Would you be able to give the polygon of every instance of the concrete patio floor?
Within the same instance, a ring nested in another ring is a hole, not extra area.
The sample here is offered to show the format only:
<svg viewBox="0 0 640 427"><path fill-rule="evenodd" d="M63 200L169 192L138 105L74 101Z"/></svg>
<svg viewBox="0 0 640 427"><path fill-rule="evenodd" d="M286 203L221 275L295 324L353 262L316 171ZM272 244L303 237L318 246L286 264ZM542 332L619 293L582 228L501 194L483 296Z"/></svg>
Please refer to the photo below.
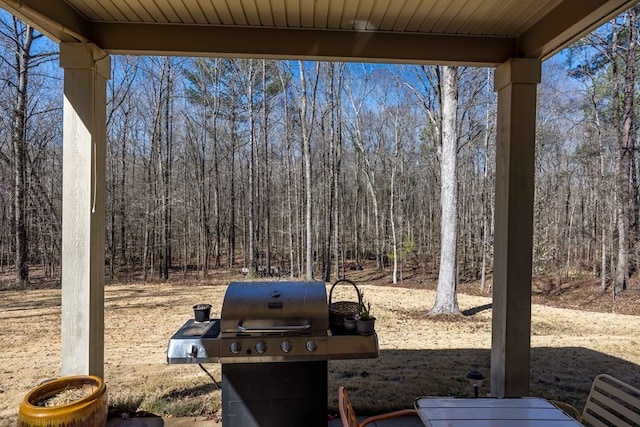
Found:
<svg viewBox="0 0 640 427"><path fill-rule="evenodd" d="M204 418L184 417L170 417L166 418L156 417L148 417L144 418L111 419L107 422L106 427L221 427L222 423ZM401 417L394 419L386 420L370 424L367 426L376 427L424 427L424 424L416 417ZM328 422L328 427L343 427L339 418ZM362 420L367 417L358 417Z"/></svg>

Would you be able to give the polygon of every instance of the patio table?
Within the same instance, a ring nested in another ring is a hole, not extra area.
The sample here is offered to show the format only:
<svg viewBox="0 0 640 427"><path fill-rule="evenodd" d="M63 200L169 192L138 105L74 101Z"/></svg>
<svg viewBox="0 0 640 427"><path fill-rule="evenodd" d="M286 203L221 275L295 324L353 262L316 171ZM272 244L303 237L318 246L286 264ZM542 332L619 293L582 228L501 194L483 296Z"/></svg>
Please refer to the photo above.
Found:
<svg viewBox="0 0 640 427"><path fill-rule="evenodd" d="M580 427L581 424L548 401L540 398L531 397L521 398L464 398L442 397L422 397L415 400L415 407L422 422L428 427Z"/></svg>

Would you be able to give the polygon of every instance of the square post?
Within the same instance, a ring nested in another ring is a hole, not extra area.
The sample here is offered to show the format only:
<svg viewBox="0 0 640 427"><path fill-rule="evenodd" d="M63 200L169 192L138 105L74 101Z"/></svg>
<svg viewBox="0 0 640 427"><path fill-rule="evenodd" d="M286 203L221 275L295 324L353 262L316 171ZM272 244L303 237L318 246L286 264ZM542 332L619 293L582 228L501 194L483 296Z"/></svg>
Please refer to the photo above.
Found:
<svg viewBox="0 0 640 427"><path fill-rule="evenodd" d="M93 44L61 43L60 48L60 65L64 70L63 180L62 223L62 317L61 336L62 376L90 374L102 377L104 372L104 316L105 232L105 156L106 134L106 82L110 74L110 57Z"/></svg>
<svg viewBox="0 0 640 427"><path fill-rule="evenodd" d="M491 396L512 397L529 395L530 367L531 298L535 148L536 92L541 76L541 61L536 59L512 58L497 68L495 74L494 89L498 94L497 123L494 268L491 367Z"/></svg>

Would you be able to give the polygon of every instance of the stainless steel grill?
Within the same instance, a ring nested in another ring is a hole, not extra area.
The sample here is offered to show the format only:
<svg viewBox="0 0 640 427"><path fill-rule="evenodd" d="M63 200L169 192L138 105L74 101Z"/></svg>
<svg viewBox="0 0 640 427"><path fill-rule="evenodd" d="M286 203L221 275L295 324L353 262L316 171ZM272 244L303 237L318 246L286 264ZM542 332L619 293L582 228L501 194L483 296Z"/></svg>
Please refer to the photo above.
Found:
<svg viewBox="0 0 640 427"><path fill-rule="evenodd" d="M167 359L169 363L199 363L222 362L223 427L273 427L326 426L327 394L327 360L378 357L377 334L367 336L334 334L330 329L325 284L320 282L234 282L229 284L223 302L220 318L201 323L190 318L169 341Z"/></svg>

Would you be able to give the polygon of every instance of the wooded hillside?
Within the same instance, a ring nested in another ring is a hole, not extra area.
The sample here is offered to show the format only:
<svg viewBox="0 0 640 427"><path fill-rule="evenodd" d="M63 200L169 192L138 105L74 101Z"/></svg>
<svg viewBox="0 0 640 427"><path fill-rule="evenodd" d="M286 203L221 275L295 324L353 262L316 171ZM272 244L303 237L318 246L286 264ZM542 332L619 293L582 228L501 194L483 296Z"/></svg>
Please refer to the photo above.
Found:
<svg viewBox="0 0 640 427"><path fill-rule="evenodd" d="M113 57L107 108L107 274L112 281L135 270L147 280L167 277L172 270L203 277L219 266L285 275L304 276L306 260L312 259L313 276L330 280L342 267L356 268L364 259L374 261L379 269L390 269L395 256L401 281L404 267L437 272L440 246L440 67L199 58ZM639 263L640 203L639 165L637 149L636 14L634 8L543 65L543 82L539 85L534 240L534 273L553 273L565 278L580 274L602 278L602 288L615 281L620 292ZM62 158L62 71L57 67L56 46L3 12L0 25L0 218L0 270L16 269L19 285L28 283L28 266L42 268L51 279L59 278L60 253ZM496 109L492 69L460 68L459 73L457 126L458 226L458 280L476 280L491 272Z"/></svg>

